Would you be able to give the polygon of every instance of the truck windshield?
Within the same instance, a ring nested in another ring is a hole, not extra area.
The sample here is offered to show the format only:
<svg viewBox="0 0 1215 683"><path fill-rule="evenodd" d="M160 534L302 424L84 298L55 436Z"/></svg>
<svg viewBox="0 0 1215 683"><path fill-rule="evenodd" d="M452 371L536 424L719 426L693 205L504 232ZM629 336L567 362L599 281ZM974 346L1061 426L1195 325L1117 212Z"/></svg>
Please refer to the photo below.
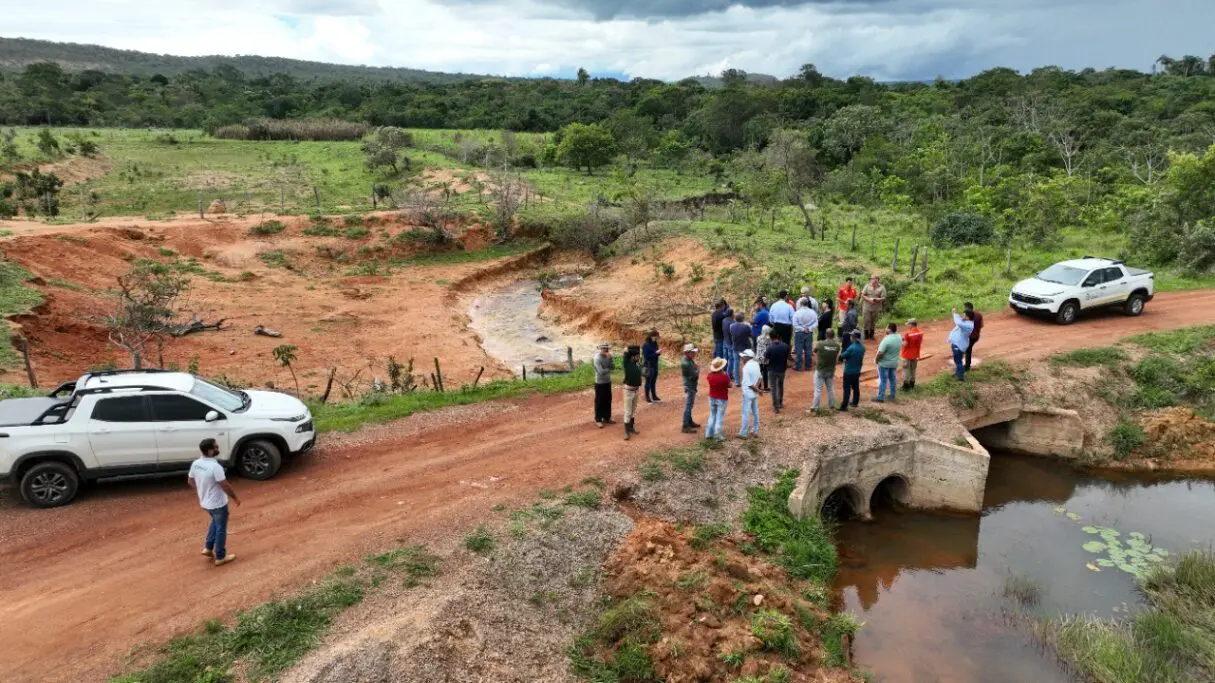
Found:
<svg viewBox="0 0 1215 683"><path fill-rule="evenodd" d="M212 384L199 378L195 378L194 384L190 390L190 393L228 411L238 412L246 408L246 401L243 394Z"/></svg>
<svg viewBox="0 0 1215 683"><path fill-rule="evenodd" d="M1085 270L1059 264L1056 264L1039 273L1036 278L1051 283L1073 286L1078 284L1087 273Z"/></svg>

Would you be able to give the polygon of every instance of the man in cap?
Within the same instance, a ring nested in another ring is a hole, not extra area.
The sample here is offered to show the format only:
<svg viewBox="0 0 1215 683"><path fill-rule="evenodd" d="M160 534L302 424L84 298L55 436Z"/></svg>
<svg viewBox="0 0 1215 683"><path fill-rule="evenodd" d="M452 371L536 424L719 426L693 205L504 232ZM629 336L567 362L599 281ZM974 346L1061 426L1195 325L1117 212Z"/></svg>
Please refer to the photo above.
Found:
<svg viewBox="0 0 1215 683"><path fill-rule="evenodd" d="M869 284L864 287L861 292L861 297L864 302L863 315L863 322L864 338L870 340L875 339L875 329L878 318L882 312L887 294L886 288L881 284L879 276L875 274L871 278Z"/></svg>
<svg viewBox="0 0 1215 683"><path fill-rule="evenodd" d="M610 343L604 342L598 345L599 351L593 359L593 365L595 372L595 398L594 402L595 412L595 421L598 428L602 428L609 424L615 424L611 417L612 403L611 374L614 368L614 360L611 355Z"/></svg>
<svg viewBox="0 0 1215 683"><path fill-rule="evenodd" d="M681 362L681 372L685 396L685 406L682 433L694 433L701 426L694 422L692 418L696 397L700 372L695 360L698 350L694 344L688 343L683 346L683 358Z"/></svg>
<svg viewBox="0 0 1215 683"><path fill-rule="evenodd" d="M631 434L638 434L634 427L635 412L642 381L641 350L638 345L629 345L626 350L623 360L624 376L623 396L624 400L624 420L625 440L629 440Z"/></svg>
<svg viewBox="0 0 1215 683"><path fill-rule="evenodd" d="M762 390L760 386L761 378L760 368L753 351L747 349L740 354L740 360L744 362L741 385L743 390L742 417L740 433L740 438L747 438L749 427L753 436L759 436L759 422L758 399ZM779 338L779 334L775 330L771 333Z"/></svg>

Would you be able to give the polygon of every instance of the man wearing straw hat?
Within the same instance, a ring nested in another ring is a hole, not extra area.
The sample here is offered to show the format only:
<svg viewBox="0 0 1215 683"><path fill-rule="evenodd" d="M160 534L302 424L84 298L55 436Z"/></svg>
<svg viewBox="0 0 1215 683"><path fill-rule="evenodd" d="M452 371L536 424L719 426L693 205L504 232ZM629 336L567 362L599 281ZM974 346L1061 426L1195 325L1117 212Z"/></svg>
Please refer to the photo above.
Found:
<svg viewBox="0 0 1215 683"><path fill-rule="evenodd" d="M683 346L683 358L681 362L681 373L685 395L685 405L682 433L694 433L701 426L694 422L692 417L697 391L700 371L695 359L698 350L694 344L688 343Z"/></svg>
<svg viewBox="0 0 1215 683"><path fill-rule="evenodd" d="M714 438L724 441L723 428L724 415L728 404L728 393L732 380L726 371L727 361L723 358L714 358L709 366L710 371L706 378L709 388L710 413L706 424L705 439Z"/></svg>
<svg viewBox="0 0 1215 683"><path fill-rule="evenodd" d="M598 345L599 353L593 358L593 365L595 372L595 397L594 404L596 425L600 429L609 424L616 424L611 418L612 402L611 374L614 368L614 361L611 355L610 343L604 342Z"/></svg>

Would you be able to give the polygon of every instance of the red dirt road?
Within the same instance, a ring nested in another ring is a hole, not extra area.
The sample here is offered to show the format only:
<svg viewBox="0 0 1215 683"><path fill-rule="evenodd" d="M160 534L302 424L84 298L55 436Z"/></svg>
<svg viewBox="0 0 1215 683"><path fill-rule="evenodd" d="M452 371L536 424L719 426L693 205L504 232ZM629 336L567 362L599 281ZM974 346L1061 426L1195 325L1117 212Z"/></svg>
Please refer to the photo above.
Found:
<svg viewBox="0 0 1215 683"><path fill-rule="evenodd" d="M354 445L323 447L313 455L287 466L280 477L270 482L234 482L247 501L233 512L230 544L239 561L220 570L209 566L197 555L207 519L181 479L96 486L71 507L39 512L13 501L15 490L5 490L0 501L0 541L5 549L0 578L0 668L6 681L96 681L118 671L131 648L141 643L156 644L214 618L290 590L336 566L402 538L428 542L462 536L497 503L524 503L543 487L556 488L588 476L610 477L633 467L651 449L688 442L695 438L678 432L682 404L676 372L667 371L661 384L666 403L640 407L640 437L625 444L618 427L600 431L591 426L591 399L586 392L516 401L499 410L488 406L456 409L457 417L415 416ZM1134 333L1215 322L1215 289L1158 296L1138 319L1103 313L1066 328L997 311L988 316L978 358L1026 359L1080 347L1102 345ZM936 354L925 370L931 372L945 365L944 340L950 326L945 322L928 325L924 352ZM808 405L810 375L791 373L786 394L791 417ZM726 430L738 427L738 401L731 401ZM770 405L760 401L766 420Z"/></svg>

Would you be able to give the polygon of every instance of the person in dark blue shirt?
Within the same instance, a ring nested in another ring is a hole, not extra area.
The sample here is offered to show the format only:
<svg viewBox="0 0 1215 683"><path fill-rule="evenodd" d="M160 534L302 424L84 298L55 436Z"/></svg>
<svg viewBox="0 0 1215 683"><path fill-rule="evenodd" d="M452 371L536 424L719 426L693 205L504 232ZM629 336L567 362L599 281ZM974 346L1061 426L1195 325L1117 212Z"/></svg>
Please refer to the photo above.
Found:
<svg viewBox="0 0 1215 683"><path fill-rule="evenodd" d="M659 358L662 352L659 346L660 332L656 329L651 329L646 341L641 348L643 360L643 373L645 377L645 399L647 403L662 402L656 392L656 386L659 368Z"/></svg>
<svg viewBox="0 0 1215 683"><path fill-rule="evenodd" d="M774 411L779 414L783 408L784 384L785 375L787 371L790 354L790 347L781 338L779 333L772 330L766 352L768 368L768 383L771 391Z"/></svg>

